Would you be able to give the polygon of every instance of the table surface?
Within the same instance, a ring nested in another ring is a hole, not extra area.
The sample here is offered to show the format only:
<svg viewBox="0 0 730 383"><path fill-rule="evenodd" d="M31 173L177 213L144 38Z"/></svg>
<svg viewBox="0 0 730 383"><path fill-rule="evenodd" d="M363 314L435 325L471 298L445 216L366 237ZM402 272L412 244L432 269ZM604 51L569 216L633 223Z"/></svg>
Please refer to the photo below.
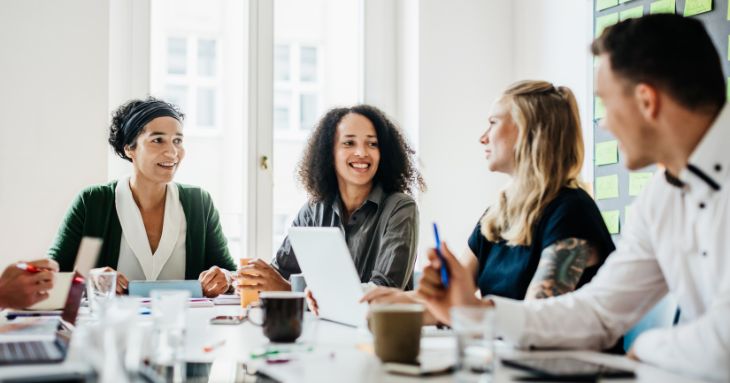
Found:
<svg viewBox="0 0 730 383"><path fill-rule="evenodd" d="M455 381L454 375L444 375L425 378L418 378L388 374L372 351L372 335L366 330L353 328L315 318L310 312L306 314L303 332L297 343L290 345L272 345L264 336L260 328L248 322L238 325L211 325L209 319L218 315L241 315L244 311L238 306L224 305L212 307L188 309L186 332L185 359L190 362L211 363L209 379L196 381L222 382L255 381L252 377L244 374L243 365L250 371L257 369L279 380L287 382L409 382L426 380L435 383ZM689 377L678 375L644 364L632 361L624 357L589 351L534 351L530 352L515 350L503 344L497 344L497 354L502 358L567 356L615 367L634 370L636 379L620 380L612 379L611 382L637 381L642 382L689 382L696 381ZM89 371L88 354L72 339L71 349L67 358L62 364L48 365L0 367L0 381L9 377L61 374L77 371ZM455 339L451 336L440 336L433 331L434 336L423 336L421 344L421 359L424 365L436 360L440 364L455 358ZM289 362L278 364L266 364L262 359L252 359L250 355L272 346L296 350ZM527 373L497 364L497 368L487 381L496 382L508 382ZM151 317L139 316L140 323L151 326ZM211 352L205 352L204 347L216 344L220 345ZM254 319L260 316L260 310L255 309L250 312Z"/></svg>

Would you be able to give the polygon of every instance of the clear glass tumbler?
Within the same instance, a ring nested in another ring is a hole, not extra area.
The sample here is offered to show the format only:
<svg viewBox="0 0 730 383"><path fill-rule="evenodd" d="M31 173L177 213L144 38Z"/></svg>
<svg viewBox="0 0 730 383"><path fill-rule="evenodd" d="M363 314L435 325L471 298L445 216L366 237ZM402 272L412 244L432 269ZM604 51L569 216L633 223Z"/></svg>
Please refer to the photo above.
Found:
<svg viewBox="0 0 730 383"><path fill-rule="evenodd" d="M105 271L101 269L90 270L87 282L87 297L90 311L92 316L96 318L100 318L104 305L116 295L116 285L117 275L116 271Z"/></svg>
<svg viewBox="0 0 730 383"><path fill-rule="evenodd" d="M453 307L450 311L452 325L457 341L457 380L468 382L488 382L495 367L494 326L494 311L488 308L478 307Z"/></svg>
<svg viewBox="0 0 730 383"><path fill-rule="evenodd" d="M150 294L152 301L153 335L153 340L152 355L149 357L154 365L167 367L176 366L182 362L182 357L185 350L185 326L190 292L182 290L152 290Z"/></svg>

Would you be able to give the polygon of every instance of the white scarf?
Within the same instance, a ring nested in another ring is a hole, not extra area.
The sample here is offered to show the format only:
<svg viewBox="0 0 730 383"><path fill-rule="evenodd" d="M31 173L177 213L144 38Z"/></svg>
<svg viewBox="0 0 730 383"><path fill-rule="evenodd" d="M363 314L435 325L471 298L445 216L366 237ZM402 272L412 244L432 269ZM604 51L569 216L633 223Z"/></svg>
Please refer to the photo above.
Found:
<svg viewBox="0 0 730 383"><path fill-rule="evenodd" d="M172 182L167 185L162 234L158 247L153 255L140 212L134 200L129 183L129 176L118 182L115 193L115 204L122 231L118 267L118 271L124 274L130 280L185 279L185 255L186 221L184 213L179 197L178 186ZM134 262L134 257L138 262Z"/></svg>

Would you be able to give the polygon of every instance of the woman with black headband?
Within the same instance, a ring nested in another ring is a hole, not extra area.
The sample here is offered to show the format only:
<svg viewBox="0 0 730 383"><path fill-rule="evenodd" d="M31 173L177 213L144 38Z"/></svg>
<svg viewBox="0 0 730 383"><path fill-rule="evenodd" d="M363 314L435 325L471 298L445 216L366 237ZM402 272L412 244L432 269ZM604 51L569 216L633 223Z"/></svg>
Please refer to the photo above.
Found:
<svg viewBox="0 0 730 383"><path fill-rule="evenodd" d="M102 185L91 186L78 195L65 217L49 253L50 257L58 262L62 271L72 270L81 238L87 236L103 238L104 243L96 266L118 271L117 293L122 294L127 288L128 280L167 280L200 279L205 296L214 297L231 289L231 270L235 270L235 264L229 253L216 210L208 193L197 187L173 183L173 178L185 155L182 130L183 114L169 103L153 98L142 100L132 100L121 106L114 112L108 140L116 153L133 164L133 175Z"/></svg>

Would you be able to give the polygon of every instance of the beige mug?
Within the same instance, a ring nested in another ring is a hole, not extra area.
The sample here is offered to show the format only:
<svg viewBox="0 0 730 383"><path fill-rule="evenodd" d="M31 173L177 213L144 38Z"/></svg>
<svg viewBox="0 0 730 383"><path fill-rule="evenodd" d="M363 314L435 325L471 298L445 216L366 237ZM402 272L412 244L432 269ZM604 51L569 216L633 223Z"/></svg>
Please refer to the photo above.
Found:
<svg viewBox="0 0 730 383"><path fill-rule="evenodd" d="M420 304L375 304L370 307L369 327L374 337L374 345L375 353L384 363L388 362L412 364L416 363L420 350L421 329L423 322L424 306Z"/></svg>

